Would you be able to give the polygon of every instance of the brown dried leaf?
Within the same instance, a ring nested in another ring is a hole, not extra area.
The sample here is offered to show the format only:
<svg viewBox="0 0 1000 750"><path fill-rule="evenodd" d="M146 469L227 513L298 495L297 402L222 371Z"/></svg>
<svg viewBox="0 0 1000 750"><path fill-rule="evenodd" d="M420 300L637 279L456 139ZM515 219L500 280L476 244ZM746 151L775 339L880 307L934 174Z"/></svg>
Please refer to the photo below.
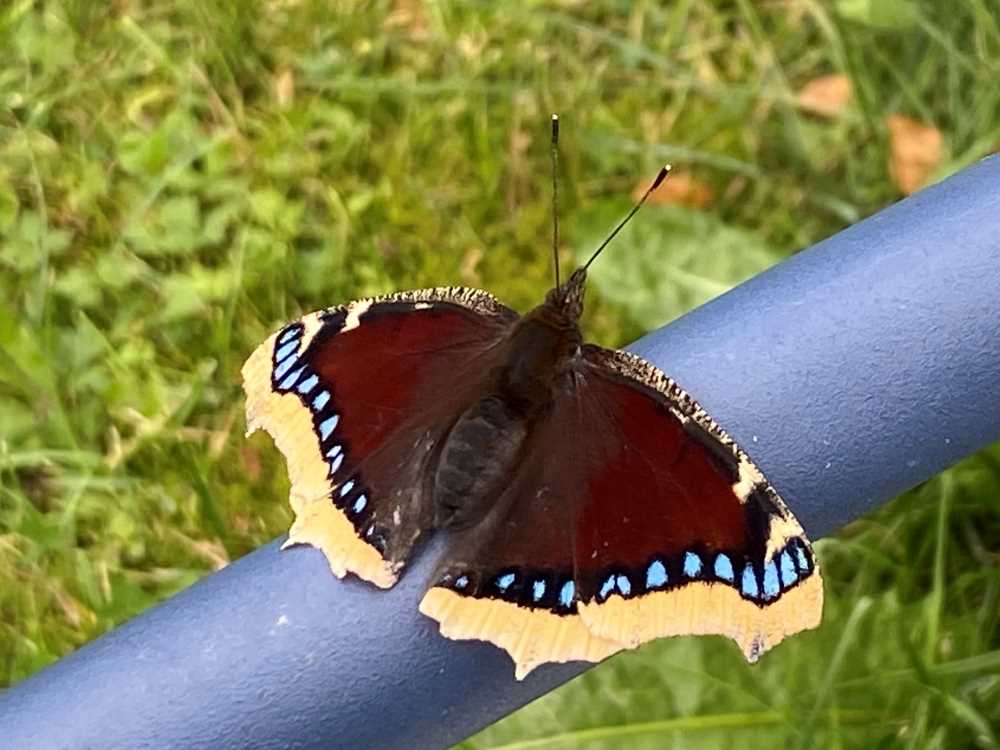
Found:
<svg viewBox="0 0 1000 750"><path fill-rule="evenodd" d="M687 173L679 173L675 171L648 197L648 202L652 204L668 204L681 205L701 210L715 199L714 191L708 186ZM633 191L634 198L638 200L648 187L648 183L643 183Z"/></svg>
<svg viewBox="0 0 1000 750"><path fill-rule="evenodd" d="M844 74L834 74L819 77L805 84L797 95L796 100L799 108L810 113L829 118L835 118L841 115L849 103L852 97L852 90L850 80Z"/></svg>
<svg viewBox="0 0 1000 750"><path fill-rule="evenodd" d="M890 156L889 171L895 183L902 193L909 195L921 188L940 163L943 156L943 137L939 130L902 115L891 115L887 118L890 140Z"/></svg>

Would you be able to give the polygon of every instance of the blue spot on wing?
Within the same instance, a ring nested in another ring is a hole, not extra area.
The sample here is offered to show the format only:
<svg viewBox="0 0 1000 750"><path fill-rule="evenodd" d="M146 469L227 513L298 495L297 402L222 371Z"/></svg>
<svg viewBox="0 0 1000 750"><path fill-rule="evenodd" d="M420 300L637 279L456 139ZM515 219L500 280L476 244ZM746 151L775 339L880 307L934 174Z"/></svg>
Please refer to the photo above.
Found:
<svg viewBox="0 0 1000 750"><path fill-rule="evenodd" d="M770 560L764 565L763 586L764 599L770 599L776 597L780 590L780 586L777 567L774 560Z"/></svg>
<svg viewBox="0 0 1000 750"><path fill-rule="evenodd" d="M759 591L757 579L754 571L752 565L748 564L744 569L741 582L741 590L744 596L751 598L757 598Z"/></svg>
<svg viewBox="0 0 1000 750"><path fill-rule="evenodd" d="M335 458L330 461L330 471L331 475L336 473L339 469L342 464L344 457L342 453L336 456Z"/></svg>
<svg viewBox="0 0 1000 750"><path fill-rule="evenodd" d="M791 555L787 548L780 554L780 569L782 582L785 587L789 586L797 580L798 575Z"/></svg>
<svg viewBox="0 0 1000 750"><path fill-rule="evenodd" d="M646 577L646 589L652 589L659 588L666 584L668 578L666 569L661 561L656 560L648 566Z"/></svg>
<svg viewBox="0 0 1000 750"><path fill-rule="evenodd" d="M350 493L353 488L355 484L354 480L349 480L341 486L339 496L343 497Z"/></svg>
<svg viewBox="0 0 1000 750"><path fill-rule="evenodd" d="M513 584L515 580L515 573L507 573L498 577L496 581L497 588L502 592L506 592Z"/></svg>
<svg viewBox="0 0 1000 750"><path fill-rule="evenodd" d="M467 587L469 580L465 574L456 579L454 584L455 588L459 589L463 589Z"/></svg>
<svg viewBox="0 0 1000 750"><path fill-rule="evenodd" d="M283 332L278 341L279 344L283 344L293 338L297 338L300 330L298 327L290 327Z"/></svg>
<svg viewBox="0 0 1000 750"><path fill-rule="evenodd" d="M533 583L532 590L532 595L533 601L540 601L545 594L546 584L544 580L537 580Z"/></svg>
<svg viewBox="0 0 1000 750"><path fill-rule="evenodd" d="M319 382L318 377L314 374L313 374L301 382L297 388L298 392L304 395L308 394Z"/></svg>
<svg viewBox="0 0 1000 750"><path fill-rule="evenodd" d="M714 569L716 577L729 582L734 582L734 572L731 560L725 553L719 553L715 560Z"/></svg>
<svg viewBox="0 0 1000 750"><path fill-rule="evenodd" d="M355 513L360 513L364 509L367 504L367 499L365 494L361 494L355 501L352 507Z"/></svg>
<svg viewBox="0 0 1000 750"><path fill-rule="evenodd" d="M795 553L797 558L799 570L805 573L809 572L811 568L810 562L801 543L795 544Z"/></svg>
<svg viewBox="0 0 1000 750"><path fill-rule="evenodd" d="M297 350L298 346L298 341L292 341L281 346L275 353L275 361L280 362L285 359L288 355Z"/></svg>
<svg viewBox="0 0 1000 750"><path fill-rule="evenodd" d="M281 379L298 360L298 354L293 354L278 365L274 371L274 376L276 380ZM301 369L295 373L295 374L279 384L279 388L286 390L295 382Z"/></svg>
<svg viewBox="0 0 1000 750"><path fill-rule="evenodd" d="M615 575L610 575L604 582L599 591L599 598L606 599L614 589L615 585Z"/></svg>
<svg viewBox="0 0 1000 750"><path fill-rule="evenodd" d="M326 440L335 428L339 421L339 415L335 414L325 420L319 425L321 440Z"/></svg>
<svg viewBox="0 0 1000 750"><path fill-rule="evenodd" d="M687 576L692 578L696 577L700 574L702 567L702 563L700 557L695 553L688 551L685 555L683 567L684 573Z"/></svg>
<svg viewBox="0 0 1000 750"><path fill-rule="evenodd" d="M312 404L314 410L318 412L322 410L330 400L330 395L329 391L324 390L313 399Z"/></svg>
<svg viewBox="0 0 1000 750"><path fill-rule="evenodd" d="M618 575L616 581L616 585L619 592L624 596L629 596L631 589L631 585L627 576L623 575Z"/></svg>
<svg viewBox="0 0 1000 750"><path fill-rule="evenodd" d="M561 605L567 608L571 606L574 600L575 592L575 585L573 581L567 581L561 588L559 596L559 601Z"/></svg>
<svg viewBox="0 0 1000 750"><path fill-rule="evenodd" d="M278 386L281 390L290 390L305 370L305 366L303 365L298 368L286 377L284 379Z"/></svg>

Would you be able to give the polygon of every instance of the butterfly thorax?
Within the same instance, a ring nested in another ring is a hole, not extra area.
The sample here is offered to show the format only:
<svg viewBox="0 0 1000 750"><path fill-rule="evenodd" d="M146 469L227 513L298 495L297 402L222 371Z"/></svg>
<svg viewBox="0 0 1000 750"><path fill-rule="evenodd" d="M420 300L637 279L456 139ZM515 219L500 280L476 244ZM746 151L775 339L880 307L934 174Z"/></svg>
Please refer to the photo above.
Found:
<svg viewBox="0 0 1000 750"><path fill-rule="evenodd" d="M530 408L544 408L551 403L554 388L559 386L572 362L579 354L583 341L578 322L582 312L586 270L582 268L575 271L564 285L557 286L548 292L544 302L521 318L513 327L509 340L509 356L499 379L499 388L510 400L526 402Z"/></svg>
<svg viewBox="0 0 1000 750"><path fill-rule="evenodd" d="M503 345L506 355L487 394L466 409L452 427L442 446L434 479L435 526L459 528L471 526L485 516L508 484L523 456L525 442L535 425L547 415L552 405L556 389L571 387L567 374L580 351L582 336L577 322L582 306L582 274L576 273L565 286L551 290L544 303L518 320Z"/></svg>

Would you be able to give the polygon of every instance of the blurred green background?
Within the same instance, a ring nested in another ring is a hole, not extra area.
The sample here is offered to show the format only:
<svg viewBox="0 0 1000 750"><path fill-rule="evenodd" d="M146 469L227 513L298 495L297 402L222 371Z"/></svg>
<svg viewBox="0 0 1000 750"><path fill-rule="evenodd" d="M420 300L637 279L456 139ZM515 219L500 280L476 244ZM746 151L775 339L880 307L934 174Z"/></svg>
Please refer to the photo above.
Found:
<svg viewBox="0 0 1000 750"><path fill-rule="evenodd" d="M620 346L781 259L990 152L1000 140L1000 12L996 0L950 3L895 0L672 2L601 0L550 3L324 2L317 0L12 1L0 6L0 683L11 685L118 623L285 531L290 520L284 464L266 436L244 439L239 367L254 346L280 323L305 311L382 291L456 283L485 287L522 311L538 302L551 281L548 117L562 113L563 264L590 250L664 161L673 161L677 174L597 266L584 323L591 339ZM751 669L732 645L715 639L668 639L614 659L463 744L462 748L997 747L1000 735L1000 517L1000 449L983 452L818 545L828 602L822 629L793 638Z"/></svg>

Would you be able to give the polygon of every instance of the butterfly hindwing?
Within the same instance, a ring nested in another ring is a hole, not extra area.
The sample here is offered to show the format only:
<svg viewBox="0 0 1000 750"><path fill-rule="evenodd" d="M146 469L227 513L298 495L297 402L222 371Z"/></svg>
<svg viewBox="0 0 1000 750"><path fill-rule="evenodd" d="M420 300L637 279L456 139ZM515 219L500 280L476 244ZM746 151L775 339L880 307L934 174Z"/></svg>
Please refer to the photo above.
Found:
<svg viewBox="0 0 1000 750"><path fill-rule="evenodd" d="M563 464L566 435L559 432L573 420L565 412L575 405L563 399L532 434L508 486L484 518L467 530L452 533L432 586L420 604L421 612L441 622L441 633L450 638L487 640L506 650L515 662L515 675L519 680L542 663L578 660L599 661L620 650L622 645L590 633L578 613L573 554L574 520L579 484L574 464Z"/></svg>
<svg viewBox="0 0 1000 750"><path fill-rule="evenodd" d="M268 430L288 461L291 486L290 499L296 518L287 543L308 543L323 550L338 577L349 571L384 588L393 585L419 535L430 527L433 514L425 471L466 397L471 399L498 355L496 347L517 315L483 291L439 287L354 302L308 315L270 336L243 366L248 428ZM440 398L449 393L448 404Z"/></svg>

